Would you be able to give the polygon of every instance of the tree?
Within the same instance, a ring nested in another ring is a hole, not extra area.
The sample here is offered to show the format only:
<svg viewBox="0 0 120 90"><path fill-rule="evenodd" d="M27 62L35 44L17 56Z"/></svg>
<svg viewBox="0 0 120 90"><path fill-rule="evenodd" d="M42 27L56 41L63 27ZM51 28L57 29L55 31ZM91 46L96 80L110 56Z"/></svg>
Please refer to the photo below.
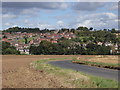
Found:
<svg viewBox="0 0 120 90"><path fill-rule="evenodd" d="M38 52L37 51L37 47L33 45L31 45L29 49L29 53L31 54L35 54L35 56Z"/></svg>
<svg viewBox="0 0 120 90"><path fill-rule="evenodd" d="M7 38L8 37L4 35L3 38Z"/></svg>
<svg viewBox="0 0 120 90"><path fill-rule="evenodd" d="M79 27L75 30L85 31L89 31L90 30L86 27Z"/></svg>
<svg viewBox="0 0 120 90"><path fill-rule="evenodd" d="M25 42L25 44L28 44L28 37L25 36L24 38Z"/></svg>
<svg viewBox="0 0 120 90"><path fill-rule="evenodd" d="M93 29L93 27L90 27L89 30L92 31Z"/></svg>
<svg viewBox="0 0 120 90"><path fill-rule="evenodd" d="M107 46L98 46L96 50L97 54L100 55L110 55L110 53L111 47Z"/></svg>
<svg viewBox="0 0 120 90"><path fill-rule="evenodd" d="M11 27L13 28L9 28L5 30L2 31L5 32L11 32L9 33L16 32L21 32L24 33L22 32L31 33L37 33L41 32L39 28L27 28L15 27Z"/></svg>
<svg viewBox="0 0 120 90"><path fill-rule="evenodd" d="M10 43L6 42L2 42L2 52L3 56L5 54L17 54L17 55L21 53L17 50L16 49L14 46L10 46Z"/></svg>
<svg viewBox="0 0 120 90"><path fill-rule="evenodd" d="M70 31L70 32L75 33L75 29L72 28Z"/></svg>
<svg viewBox="0 0 120 90"><path fill-rule="evenodd" d="M101 46L96 44L90 43L86 46L87 50L87 54L92 55L109 55L110 53L111 48L108 46Z"/></svg>
<svg viewBox="0 0 120 90"><path fill-rule="evenodd" d="M116 32L115 28L112 28L111 33L116 33Z"/></svg>

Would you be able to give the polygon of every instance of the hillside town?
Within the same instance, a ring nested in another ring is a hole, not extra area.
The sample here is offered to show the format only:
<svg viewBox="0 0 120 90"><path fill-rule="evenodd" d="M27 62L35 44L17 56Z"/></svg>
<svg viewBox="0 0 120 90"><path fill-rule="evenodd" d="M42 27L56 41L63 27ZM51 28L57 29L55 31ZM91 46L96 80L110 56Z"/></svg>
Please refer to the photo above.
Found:
<svg viewBox="0 0 120 90"><path fill-rule="evenodd" d="M59 30L50 30L48 29L40 30L37 28L26 28L15 27L4 30L3 29L1 36L2 38L1 42L6 42L10 44L10 46L11 46L15 47L17 51L18 51L22 54L81 54L86 55L93 54L91 55L98 54L105 54L103 55L110 54L119 54L120 52L119 46L120 38L119 31L115 30L116 29L106 30L98 30L96 31L92 29L94 28L80 27L76 28L78 29L69 29L63 28ZM5 49L8 47L5 47L4 52L5 54L10 51L10 54L12 50L10 49ZM50 42L50 44L50 46L44 46L44 44L49 44L48 42ZM42 42L46 41L47 41L43 44L41 45ZM40 48L40 47L44 47L45 48ZM59 49L55 48L58 47L59 47ZM34 46L36 47L31 47ZM45 51L47 50L48 52Z"/></svg>
<svg viewBox="0 0 120 90"><path fill-rule="evenodd" d="M12 33L5 33L1 36L3 37L2 40L2 41L7 42L8 42L12 45L11 46L17 47L15 48L20 51L22 53L29 54L29 49L30 45L34 45L37 46L39 45L41 41L45 40L50 42L53 43L57 43L59 39L63 38L70 39L77 37L72 33L67 32L59 33L56 32L52 33L29 33L23 32L25 33L18 32L14 32ZM27 38L27 42L25 42L25 38Z"/></svg>

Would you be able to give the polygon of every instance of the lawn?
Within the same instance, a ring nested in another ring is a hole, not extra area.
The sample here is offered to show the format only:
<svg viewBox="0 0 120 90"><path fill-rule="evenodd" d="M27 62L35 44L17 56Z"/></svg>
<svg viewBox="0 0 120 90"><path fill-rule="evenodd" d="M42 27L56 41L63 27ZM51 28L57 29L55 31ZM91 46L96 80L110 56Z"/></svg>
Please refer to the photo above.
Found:
<svg viewBox="0 0 120 90"><path fill-rule="evenodd" d="M30 37L26 39L29 41L30 41L37 38L33 37ZM23 43L25 42L25 41L24 37L23 39L17 40Z"/></svg>

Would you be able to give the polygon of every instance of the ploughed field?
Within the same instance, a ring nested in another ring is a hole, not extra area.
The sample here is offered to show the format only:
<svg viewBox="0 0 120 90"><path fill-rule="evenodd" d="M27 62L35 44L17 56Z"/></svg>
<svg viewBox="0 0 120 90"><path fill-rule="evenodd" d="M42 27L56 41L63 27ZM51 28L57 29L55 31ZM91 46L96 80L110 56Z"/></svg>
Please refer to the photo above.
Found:
<svg viewBox="0 0 120 90"><path fill-rule="evenodd" d="M44 71L39 72L35 70L31 69L30 68L30 63L34 61L40 60L41 59L58 58L62 58L69 57L67 58L79 57L76 55L3 55L2 58L2 87L5 88L33 88L37 87L36 88L48 87L49 88L59 87L57 88L62 87L64 87L64 86L59 83L59 81L54 77L56 76L50 76L44 73ZM90 56L80 56L81 58L88 57L92 57ZM69 87L70 86L65 86L65 87Z"/></svg>

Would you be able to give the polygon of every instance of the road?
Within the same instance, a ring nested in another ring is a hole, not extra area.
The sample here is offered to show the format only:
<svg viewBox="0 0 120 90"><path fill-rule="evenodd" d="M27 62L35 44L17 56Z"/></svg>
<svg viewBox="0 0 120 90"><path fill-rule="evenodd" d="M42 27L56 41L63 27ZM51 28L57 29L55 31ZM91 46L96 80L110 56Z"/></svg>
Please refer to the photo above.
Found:
<svg viewBox="0 0 120 90"><path fill-rule="evenodd" d="M118 70L114 70L102 68L95 67L86 65L77 64L73 63L69 60L64 60L66 61L53 61L48 63L51 64L55 66L58 66L64 68L71 69L83 72L87 74L92 75L103 77L108 79L117 80L118 82Z"/></svg>

